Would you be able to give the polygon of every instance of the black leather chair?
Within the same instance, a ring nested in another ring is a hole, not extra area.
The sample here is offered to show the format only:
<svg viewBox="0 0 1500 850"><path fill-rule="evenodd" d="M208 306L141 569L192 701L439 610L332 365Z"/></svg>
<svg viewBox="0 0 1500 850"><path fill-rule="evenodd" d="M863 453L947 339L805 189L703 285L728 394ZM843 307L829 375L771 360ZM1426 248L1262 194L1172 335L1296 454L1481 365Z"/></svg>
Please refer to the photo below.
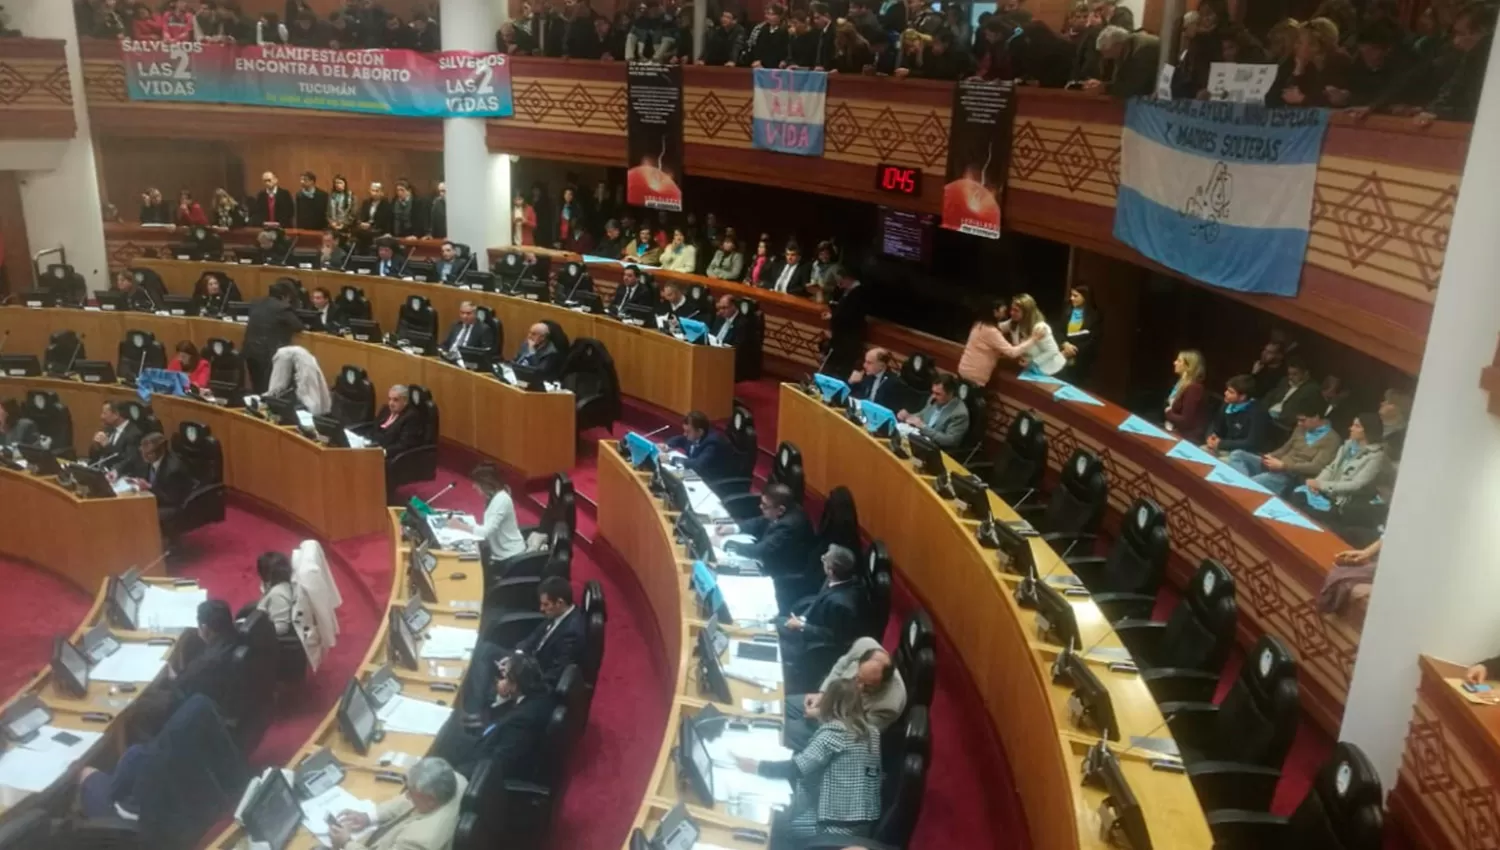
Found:
<svg viewBox="0 0 1500 850"><path fill-rule="evenodd" d="M1379 850L1383 845L1383 792L1378 773L1363 752L1353 743L1339 742L1331 757L1318 771L1306 796L1289 817L1279 817L1260 811L1225 809L1207 811L1207 818L1214 837L1216 850L1261 850L1265 848L1304 848L1322 850Z"/></svg>
<svg viewBox="0 0 1500 850"><path fill-rule="evenodd" d="M1031 409L1017 413L1010 423L1005 442L1000 444L989 461L970 461L967 465L970 471L981 476L993 491L1013 507L1023 505L1040 490L1046 470L1048 444L1044 422Z"/></svg>
<svg viewBox="0 0 1500 850"><path fill-rule="evenodd" d="M211 384L231 385L235 387L243 387L245 378L245 367L243 359L232 341L222 338L210 338L202 351L203 356L210 364L209 380Z"/></svg>
<svg viewBox="0 0 1500 850"><path fill-rule="evenodd" d="M714 487L716 494L723 498L748 492L753 476L759 453L758 438L753 415L749 409L736 402L725 432L726 438L735 452L735 464L730 478L715 482Z"/></svg>
<svg viewBox="0 0 1500 850"><path fill-rule="evenodd" d="M765 322L764 314L755 300L747 298L735 298L735 304L740 316L736 321L744 323L740 341L735 350L735 373L734 380L738 382L759 379L763 373Z"/></svg>
<svg viewBox="0 0 1500 850"><path fill-rule="evenodd" d="M1116 621L1112 626L1130 652L1153 696L1159 701L1211 701L1227 656L1234 645L1237 620L1236 584L1228 570L1215 559L1204 559L1185 589L1182 599L1165 621L1129 618Z"/></svg>
<svg viewBox="0 0 1500 850"><path fill-rule="evenodd" d="M578 293L594 292L594 284L586 266L578 262L568 262L558 269L554 292L554 301L558 304L565 304L575 301Z"/></svg>
<svg viewBox="0 0 1500 850"><path fill-rule="evenodd" d="M893 660L902 676L906 687L908 711L912 706L930 706L935 688L935 631L930 617L923 609L916 609L908 617L901 630Z"/></svg>
<svg viewBox="0 0 1500 850"><path fill-rule="evenodd" d="M1188 769L1188 774L1204 808L1268 809L1300 719L1296 662L1287 648L1276 638L1265 634L1247 655L1238 679L1218 706L1205 702L1163 702L1160 707L1162 714L1170 719L1170 728Z"/></svg>
<svg viewBox="0 0 1500 850"><path fill-rule="evenodd" d="M572 343L569 337L562 327L552 320L544 320L540 323L548 328L548 338L557 350L562 361L566 362L571 352Z"/></svg>
<svg viewBox="0 0 1500 850"><path fill-rule="evenodd" d="M87 349L82 337L73 330L67 329L53 332L50 336L42 358L43 370L49 374L66 374L72 371L77 361L87 359Z"/></svg>
<svg viewBox="0 0 1500 850"><path fill-rule="evenodd" d="M143 435L154 433L161 433L163 429L160 421L149 406L135 400L123 400L118 403L124 410L126 417L140 429Z"/></svg>
<svg viewBox="0 0 1500 850"><path fill-rule="evenodd" d="M919 705L908 708L881 736L881 754L883 769L887 775L895 773L901 761L909 755L919 755L926 763L931 761L931 732L928 707Z"/></svg>
<svg viewBox="0 0 1500 850"><path fill-rule="evenodd" d="M42 807L23 809L0 826L0 850L48 850L51 846L52 828L51 813Z"/></svg>
<svg viewBox="0 0 1500 850"><path fill-rule="evenodd" d="M227 492L224 484L222 447L207 425L192 421L182 421L171 440L171 449L192 471L196 485L176 514L165 525L169 537L175 537L205 525L225 521Z"/></svg>
<svg viewBox="0 0 1500 850"><path fill-rule="evenodd" d="M348 364L342 366L336 376L331 390L332 402L331 415L347 428L352 428L373 422L375 414L375 391L365 369L359 366Z"/></svg>
<svg viewBox="0 0 1500 850"><path fill-rule="evenodd" d="M846 848L860 848L864 850L903 850L903 847L899 847L869 838L825 834L811 837L795 844L796 850L846 850Z"/></svg>
<svg viewBox="0 0 1500 850"><path fill-rule="evenodd" d="M73 445L74 431L70 410L56 392L48 390L29 390L26 394L23 415L34 422L40 435L49 439L49 452L59 457L70 458L75 456Z"/></svg>
<svg viewBox="0 0 1500 850"><path fill-rule="evenodd" d="M497 357L502 357L505 350L504 343L504 326L492 308L486 305L476 305L476 320L491 329L495 343L490 354Z"/></svg>
<svg viewBox="0 0 1500 850"><path fill-rule="evenodd" d="M542 550L524 553L501 560L493 560L487 544L482 541L479 545L480 562L483 566L486 590L483 607L487 617L514 612L532 613L538 610L538 586L543 579L552 575L570 579L572 558L571 531L560 522L554 526L548 546Z"/></svg>
<svg viewBox="0 0 1500 850"><path fill-rule="evenodd" d="M123 379L135 379L143 368L166 368L166 353L163 345L152 332L138 329L128 329L117 348L116 374Z"/></svg>
<svg viewBox="0 0 1500 850"><path fill-rule="evenodd" d="M1040 530L1047 541L1066 558L1078 544L1090 544L1095 540L1107 505L1109 489L1102 463L1097 456L1081 448L1074 451L1061 473L1060 480L1044 504L1029 504L1018 507L1017 512Z"/></svg>
<svg viewBox="0 0 1500 850"><path fill-rule="evenodd" d="M136 285L146 291L155 305L163 305L167 290L161 277L155 270L143 267L130 267L126 270L131 273Z"/></svg>
<svg viewBox="0 0 1500 850"><path fill-rule="evenodd" d="M579 338L570 346L563 362L558 379L564 389L570 390L575 395L575 426L579 435L590 428L601 428L612 432L613 425L622 418L622 398L619 381L612 356L601 342L592 338Z"/></svg>
<svg viewBox="0 0 1500 850"><path fill-rule="evenodd" d="M576 506L576 492L573 484L567 473L556 473L553 478L548 491L548 500L537 524L530 526L521 526L520 532L524 538L543 529L551 529L559 523L565 525L570 533L576 530L577 511Z"/></svg>
<svg viewBox="0 0 1500 850"><path fill-rule="evenodd" d="M1148 618L1154 606L1170 550L1169 529L1165 512L1153 500L1142 498L1136 500L1125 513L1122 527L1107 556L1076 555L1065 558L1068 566L1090 591L1094 601L1110 621L1127 617Z"/></svg>
<svg viewBox="0 0 1500 850"><path fill-rule="evenodd" d="M907 846L919 817L925 790L925 780L930 764L930 733L926 707L917 706L908 709L903 734L899 734L898 756L887 769L882 786L882 815L873 833L878 840L900 847ZM891 731L904 728L898 723Z"/></svg>
<svg viewBox="0 0 1500 850"><path fill-rule="evenodd" d="M81 307L88 301L88 288L85 278L70 265L62 264L51 264L45 270L43 276L37 283L38 288L54 295L60 306Z"/></svg>
<svg viewBox="0 0 1500 850"><path fill-rule="evenodd" d="M338 296L340 311L346 319L370 320L372 313L371 304L362 288L346 285L341 288Z"/></svg>
<svg viewBox="0 0 1500 850"><path fill-rule="evenodd" d="M434 348L437 343L437 314L428 298L418 295L409 295L403 302L399 311L395 335L397 339L425 349Z"/></svg>
<svg viewBox="0 0 1500 850"><path fill-rule="evenodd" d="M950 453L962 463L968 465L981 450L988 425L988 402L982 387L960 379L957 394L966 407L969 418L969 426L958 446Z"/></svg>
<svg viewBox="0 0 1500 850"><path fill-rule="evenodd" d="M518 253L508 252L501 256L499 261L491 270L498 288L502 291L509 291L521 276L523 269L522 257Z"/></svg>
<svg viewBox="0 0 1500 850"><path fill-rule="evenodd" d="M932 384L937 375L936 363L933 357L926 352L916 351L910 354L902 364L899 374L902 383L900 396L905 408L915 411L922 409L931 393Z"/></svg>
<svg viewBox="0 0 1500 850"><path fill-rule="evenodd" d="M607 612L602 585L596 580L590 580L585 584L581 601L582 611L586 619L586 633L581 672L585 697L581 704L580 728L586 728L591 712L592 703L605 651Z"/></svg>
<svg viewBox="0 0 1500 850"><path fill-rule="evenodd" d="M421 385L409 385L409 404L420 413L422 425L422 440L419 445L387 457L387 487L392 490L396 487L414 482L435 480L437 473L437 446L440 429L439 410L429 390Z"/></svg>
<svg viewBox="0 0 1500 850"><path fill-rule="evenodd" d="M269 617L264 611L251 611L238 625L242 643L234 653L239 691L234 697L238 704L232 711L226 707L226 722L242 753L249 754L254 750L273 718L276 701L271 696L275 691L280 660L280 645Z"/></svg>
<svg viewBox="0 0 1500 850"><path fill-rule="evenodd" d="M800 450L793 442L782 441L778 447L765 484L781 483L791 489L795 501L800 504L804 501L806 488L804 467ZM726 497L721 496L721 502L728 513L737 519L759 516L759 492L746 492ZM727 479L730 486L740 486L742 479ZM750 480L742 480L748 489Z"/></svg>
<svg viewBox="0 0 1500 850"><path fill-rule="evenodd" d="M868 601L868 619L861 634L878 640L882 639L890 614L893 581L890 555L882 541L877 540L873 542L863 558L864 570L863 578Z"/></svg>

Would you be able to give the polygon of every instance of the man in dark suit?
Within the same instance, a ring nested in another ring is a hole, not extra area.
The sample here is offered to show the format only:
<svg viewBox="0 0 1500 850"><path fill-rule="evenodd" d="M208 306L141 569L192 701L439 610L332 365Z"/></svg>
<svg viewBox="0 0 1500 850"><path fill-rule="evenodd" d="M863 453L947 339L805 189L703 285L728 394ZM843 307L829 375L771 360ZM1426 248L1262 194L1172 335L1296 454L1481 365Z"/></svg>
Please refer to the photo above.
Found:
<svg viewBox="0 0 1500 850"><path fill-rule="evenodd" d="M828 349L824 371L833 375L847 374L861 361L863 354L866 316L868 312L867 290L846 266L839 265L834 268L832 275L836 286L828 308L821 316L829 323L828 338Z"/></svg>
<svg viewBox="0 0 1500 850"><path fill-rule="evenodd" d="M654 313L657 307L658 296L654 289L643 281L639 269L633 265L628 265L623 269L621 282L613 294L610 305L611 311L619 315L624 315L626 306L640 309L628 311L639 317L647 313Z"/></svg>
<svg viewBox="0 0 1500 850"><path fill-rule="evenodd" d="M232 654L240 642L229 605L221 599L210 599L199 604L197 611L198 630L185 632L181 654L182 668L173 671L175 695L180 701L199 693L214 701L221 715L238 715L240 706L232 704L237 687L233 677Z"/></svg>
<svg viewBox="0 0 1500 850"><path fill-rule="evenodd" d="M151 492L155 496L159 522L165 527L171 522L186 502L195 487L195 480L187 464L169 451L167 438L158 432L143 436L140 442L138 454L121 464L120 475L131 480L139 490Z"/></svg>
<svg viewBox="0 0 1500 850"><path fill-rule="evenodd" d="M441 253L438 261L434 263L432 275L430 282L439 283L456 283L465 263L459 258L457 248L453 242L444 242L440 249Z"/></svg>
<svg viewBox="0 0 1500 850"><path fill-rule="evenodd" d="M264 393L269 385L272 358L276 350L290 343L293 336L304 328L293 307L297 296L295 286L284 280L280 280L270 286L269 295L251 304L244 336L242 351L253 389L257 393Z"/></svg>
<svg viewBox="0 0 1500 850"><path fill-rule="evenodd" d="M18 412L12 411L13 403L8 401L0 406L0 448L23 445L33 445L37 440L39 432L33 420L20 416Z"/></svg>
<svg viewBox="0 0 1500 850"><path fill-rule="evenodd" d="M561 367L562 356L550 338L551 334L548 326L540 322L532 325L514 361L514 365L533 370L545 379L552 379Z"/></svg>
<svg viewBox="0 0 1500 850"><path fill-rule="evenodd" d="M105 402L100 414L101 428L93 437L89 453L89 462L104 468L115 468L138 456L140 446L143 436L141 429L129 419L127 408L119 402Z"/></svg>
<svg viewBox="0 0 1500 850"><path fill-rule="evenodd" d="M404 178L397 181L395 191L396 196L391 206L392 212L392 227L390 232L397 238L416 237L426 233L426 204L416 196L409 181Z"/></svg>
<svg viewBox="0 0 1500 850"><path fill-rule="evenodd" d="M378 420L368 438L387 451L388 458L421 445L423 438L421 416L411 405L409 387L397 383L388 390L386 412Z"/></svg>
<svg viewBox="0 0 1500 850"><path fill-rule="evenodd" d="M785 249L784 257L773 265L768 276L762 279L770 281L765 287L777 292L804 297L811 275L810 264L803 262L799 246L794 242L789 242Z"/></svg>
<svg viewBox="0 0 1500 850"><path fill-rule="evenodd" d="M478 348L493 352L495 344L493 332L489 326L477 320L477 308L473 301L462 301L459 306L459 318L450 328L443 340L440 350L457 359L462 348Z"/></svg>
<svg viewBox="0 0 1500 850"><path fill-rule="evenodd" d="M586 642L586 625L583 612L574 605L572 589L567 579L560 576L548 576L538 586L539 609L546 619L515 647L502 647L490 640L482 640L476 646L460 698L466 714L465 723L471 726L482 721L484 708L489 694L493 692L498 662L509 653L519 653L535 661L548 688L555 684L569 665L580 663Z"/></svg>
<svg viewBox="0 0 1500 850"><path fill-rule="evenodd" d="M1285 375L1261 400L1270 418L1271 424L1280 430L1270 438L1272 443L1282 440L1296 427L1296 412L1316 407L1322 410L1327 406L1321 397L1321 386L1313 380L1312 372L1302 358L1295 356L1287 357Z"/></svg>
<svg viewBox="0 0 1500 850"><path fill-rule="evenodd" d="M779 612L788 613L793 603L816 587L818 573L810 569L817 541L816 534L802 507L796 503L792 491L785 484L769 484L762 492L760 498L761 516L739 523L739 532L754 537L754 543L728 542L723 546L726 552L759 561L763 572L774 579ZM729 529L718 529L719 534L727 533Z"/></svg>
<svg viewBox="0 0 1500 850"><path fill-rule="evenodd" d="M376 249L377 261L375 268L375 275L383 277L398 277L402 267L402 260L395 255L395 246L390 240L381 240Z"/></svg>
<svg viewBox="0 0 1500 850"><path fill-rule="evenodd" d="M328 289L324 287L317 287L310 294L312 309L318 313L323 329L332 332L347 325L347 320L342 306L333 299Z"/></svg>
<svg viewBox="0 0 1500 850"><path fill-rule="evenodd" d="M316 175L310 171L304 171L300 176L300 189L295 198L295 228L306 230L326 230L328 225L328 194L316 185Z"/></svg>
<svg viewBox="0 0 1500 850"><path fill-rule="evenodd" d="M696 472L711 488L716 481L733 476L735 469L736 452L723 435L713 428L706 414L695 410L686 414L682 423L682 435L674 437L659 446L664 450L675 450L686 456L681 465L686 469Z"/></svg>
<svg viewBox="0 0 1500 850"><path fill-rule="evenodd" d="M368 240L378 236L391 234L393 227L393 210L391 201L386 198L382 183L374 182L370 184L370 196L360 205L356 218L356 231L367 245Z"/></svg>
<svg viewBox="0 0 1500 850"><path fill-rule="evenodd" d="M529 30L536 45L534 55L549 57L561 57L564 53L564 43L567 23L562 16L552 9L549 0L540 0L530 20Z"/></svg>
<svg viewBox="0 0 1500 850"><path fill-rule="evenodd" d="M837 544L828 547L820 560L826 580L818 592L795 603L791 616L778 627L786 673L786 689L790 694L814 691L836 659L844 653L858 636L865 619L866 597L856 578L856 560L854 552Z"/></svg>
<svg viewBox="0 0 1500 850"><path fill-rule="evenodd" d="M543 734L555 705L538 662L532 657L516 652L502 657L496 665L498 676L487 694L492 698L479 715L479 722L465 727L451 721L444 729L434 750L448 760L457 772L469 778L479 763L491 762L501 777L511 781L531 781L537 774L537 768L543 759L556 755L542 752Z"/></svg>
<svg viewBox="0 0 1500 850"><path fill-rule="evenodd" d="M857 399L870 400L893 411L900 409L902 402L902 392L898 377L892 370L892 356L887 349L876 347L865 352L862 366L849 374L850 397Z"/></svg>
<svg viewBox="0 0 1500 850"><path fill-rule="evenodd" d="M719 345L733 347L738 345L745 332L745 322L740 316L737 303L731 296L726 294L719 297L716 303L715 313L710 322L709 336L715 340Z"/></svg>
<svg viewBox="0 0 1500 850"><path fill-rule="evenodd" d="M293 198L287 190L279 186L278 179L273 172L267 171L262 175L263 189L255 196L252 206L250 223L254 225L277 225L290 228L295 220L295 208Z"/></svg>
<svg viewBox="0 0 1500 850"><path fill-rule="evenodd" d="M427 235L431 238L443 239L447 237L446 192L446 182L439 182L436 189L437 193L429 206L427 224Z"/></svg>
<svg viewBox="0 0 1500 850"><path fill-rule="evenodd" d="M698 302L690 301L683 292L681 285L673 281L664 281L661 286L661 302L658 309L666 311L671 317L698 320L702 319Z"/></svg>

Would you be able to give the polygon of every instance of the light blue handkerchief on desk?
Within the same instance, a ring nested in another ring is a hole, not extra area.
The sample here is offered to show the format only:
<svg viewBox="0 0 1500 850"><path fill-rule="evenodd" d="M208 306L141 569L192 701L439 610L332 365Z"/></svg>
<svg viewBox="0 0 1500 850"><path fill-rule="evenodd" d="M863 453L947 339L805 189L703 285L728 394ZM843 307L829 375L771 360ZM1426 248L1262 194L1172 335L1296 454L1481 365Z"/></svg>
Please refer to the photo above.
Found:
<svg viewBox="0 0 1500 850"><path fill-rule="evenodd" d="M1273 497L1254 512L1255 516L1316 531L1322 529L1291 507L1279 498Z"/></svg>

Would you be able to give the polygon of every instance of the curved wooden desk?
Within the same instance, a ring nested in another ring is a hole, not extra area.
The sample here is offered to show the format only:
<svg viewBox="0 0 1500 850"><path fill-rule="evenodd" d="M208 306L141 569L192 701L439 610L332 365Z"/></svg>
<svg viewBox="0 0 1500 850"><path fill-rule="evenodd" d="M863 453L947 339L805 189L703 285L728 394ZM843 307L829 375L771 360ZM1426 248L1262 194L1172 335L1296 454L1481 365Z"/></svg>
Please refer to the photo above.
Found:
<svg viewBox="0 0 1500 850"><path fill-rule="evenodd" d="M718 420L731 414L734 377L734 350L689 344L660 332L625 324L610 318L577 312L544 302L393 278L277 267L168 260L139 260L135 266L156 270L171 293L190 294L203 271L220 271L233 278L246 299L262 297L277 278L289 276L299 279L307 290L322 286L336 296L345 284L362 288L371 302L373 316L385 331L395 330L401 306L410 294L430 298L439 319L439 340L457 316L459 302L469 300L493 309L504 330L504 346L507 356L518 349L530 325L547 319L556 322L570 338L591 337L600 340L612 355L623 393L680 414L697 409Z"/></svg>
<svg viewBox="0 0 1500 850"><path fill-rule="evenodd" d="M681 713L697 711L711 701L698 696L694 645L698 631L706 624L698 617L690 580L692 563L672 536L676 514L666 511L649 490L649 474L633 470L612 441L601 441L599 451L598 531L632 568L645 591L657 625L672 677L663 699L670 707L656 763L634 826L645 827L690 796L680 788L673 755ZM702 840L728 848L765 847L763 843L743 842L732 837L734 828L764 829L768 827L730 815L724 803L708 808L689 801L688 810L703 828ZM741 699L773 700L779 705L785 694L779 689L772 694L734 678L729 680L732 704L714 703L724 713L742 715ZM725 627L731 634L748 634L737 627Z"/></svg>
<svg viewBox="0 0 1500 850"><path fill-rule="evenodd" d="M1240 587L1241 641L1247 648L1263 633L1273 634L1295 650L1300 665L1304 709L1328 732L1338 732L1359 641L1361 618L1320 614L1315 601L1337 552L1348 547L1335 535L1254 517L1253 512L1267 497L1205 480L1206 467L1166 456L1170 443L1118 430L1130 412L1102 398L1100 406L1060 402L1051 397L1050 387L1022 381L1002 369L987 387L991 416L987 432L992 442L1001 442L1016 412L1031 409L1045 421L1049 438L1049 468L1059 471L1076 447L1088 448L1102 459L1111 483L1110 508L1118 516L1137 496L1155 499L1170 515L1173 560L1169 572L1179 586L1204 557L1218 558L1234 575ZM656 278L706 286L713 293L753 298L766 317L765 362L768 371L795 380L816 369L821 358L817 346L826 327L820 303L707 277L654 270ZM901 360L917 350L934 357L940 367L952 373L962 352L962 344L873 318L868 324L867 343L887 348ZM612 290L622 267L616 263L587 263L601 291ZM491 250L492 257L517 249L549 254L555 263L578 255L530 248Z"/></svg>
<svg viewBox="0 0 1500 850"><path fill-rule="evenodd" d="M1050 849L1103 847L1098 837L1098 811L1104 792L1080 786L1080 764L1086 749L1098 738L1073 729L1067 704L1072 688L1051 683L1050 669L1058 648L1037 641L1034 612L1019 607L1012 596L1019 577L1002 573L996 552L982 548L974 537L977 523L959 518L952 503L938 496L929 479L837 412L788 385L782 385L778 436L801 447L808 488L825 493L842 484L854 495L864 529L885 542L896 568L951 640L959 657L938 659L940 664L960 663L979 689L993 728L1012 765L1034 847ZM1205 848L1213 844L1204 815L1187 776L1152 770L1138 752L1121 756L1121 765L1143 809L1154 848ZM1089 661L1110 692L1121 738L1115 752L1126 749L1131 736L1169 736L1154 699L1138 676L1111 672ZM1092 600L1073 603L1084 648L1122 646ZM1070 573L1045 542L1031 540L1039 575ZM1009 506L991 493L991 508L998 521L1018 518ZM945 456L952 472L963 468Z"/></svg>
<svg viewBox="0 0 1500 850"><path fill-rule="evenodd" d="M439 406L441 437L498 460L530 480L570 469L575 464L574 403L571 393L531 393L432 358L415 357L397 349L319 333L298 334L294 342L307 348L331 376L344 364L365 367L375 387L378 401L386 388L396 383L428 386ZM188 338L201 349L210 338L219 337L241 344L245 326L223 320L61 309L35 310L0 308L0 332L10 331L9 351L42 353L51 332L68 328L86 334L84 343L90 358L115 362L118 344L129 329L153 332L171 355L175 342ZM364 534L383 528L383 515L378 509L358 525ZM319 514L296 514L309 521ZM231 446L225 441L226 462Z"/></svg>
<svg viewBox="0 0 1500 850"><path fill-rule="evenodd" d="M86 694L81 697L63 693L56 687L49 665L44 667L18 691L5 700L2 710L23 697L34 695L54 714L50 725L65 729L103 732L103 737L80 761L45 792L36 795L0 785L0 822L29 806L31 800L40 799L45 803L54 791L73 781L80 765L89 764L105 768L104 760L113 761L125 747L126 724L122 720L136 700L163 678L163 673L153 682L137 682L135 691L126 694L110 683L90 681ZM107 580L98 581L93 603L83 620L67 637L76 644L95 625L107 622ZM139 643L167 636L162 634L114 629L113 634L122 643ZM168 588L174 587L172 580L147 578L147 582L157 582ZM88 719L84 715L105 715L104 719ZM181 589L195 590L195 586Z"/></svg>
<svg viewBox="0 0 1500 850"><path fill-rule="evenodd" d="M97 587L104 578L136 567L160 573L158 560L163 551L154 497L149 494L131 494L114 498L84 499L58 484L54 477L41 478L27 473L0 467L0 511L4 517L0 539L0 553L39 566L64 578L86 592Z"/></svg>
<svg viewBox="0 0 1500 850"><path fill-rule="evenodd" d="M232 410L192 399L157 395L150 405L169 436L186 420L208 425L224 451L224 485L278 511L330 541L372 533L383 527L385 487L383 454L377 449L333 449L309 440L290 428L281 427L242 411ZM80 456L86 456L92 436L98 429L97 415L105 402L140 399L135 390L119 385L85 384L77 381L41 378L0 378L0 396L22 396L31 389L54 391L69 408L74 424L74 447ZM101 534L96 538L90 525L89 540L73 541L70 545L114 546L114 541ZM89 575L95 578L122 571L108 565L116 559L106 558ZM153 498L147 497L152 537L158 536ZM117 499L99 502L126 502L131 500ZM10 311L0 311L2 321Z"/></svg>
<svg viewBox="0 0 1500 850"><path fill-rule="evenodd" d="M380 765L381 754L396 752L419 758L425 755L434 742L434 737L390 732L362 756L344 740L337 721L338 707L336 702L286 767L293 770L304 758L327 746L347 772L342 786L356 797L381 802L404 792L399 782L380 780L378 774L400 776L404 769ZM426 606L433 616L432 624L477 629L478 619L460 619L478 611L483 595L483 576L473 563L464 566L465 579L451 579L459 563L456 553L436 552L439 562L433 572L439 603ZM395 669L404 695L420 699L453 701L456 693L431 690L430 685L458 685L467 670L467 663L453 660L425 664L423 671ZM385 525L390 537L392 568L388 610L402 609L409 596L405 567L408 550L401 539L400 510L388 510ZM388 663L387 618L383 615L373 634L358 675L364 679ZM203 846L225 850L243 847L244 830L236 823ZM323 845L301 825L287 850L316 850Z"/></svg>

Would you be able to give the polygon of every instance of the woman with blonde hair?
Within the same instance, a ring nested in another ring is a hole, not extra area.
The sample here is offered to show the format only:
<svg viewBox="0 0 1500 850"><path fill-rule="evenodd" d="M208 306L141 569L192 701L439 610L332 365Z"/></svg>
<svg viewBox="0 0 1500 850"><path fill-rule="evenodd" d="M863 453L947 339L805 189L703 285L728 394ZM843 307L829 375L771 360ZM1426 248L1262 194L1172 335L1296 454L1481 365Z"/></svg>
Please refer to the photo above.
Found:
<svg viewBox="0 0 1500 850"><path fill-rule="evenodd" d="M1173 368L1178 378L1168 396L1165 411L1166 429L1195 444L1204 442L1208 418L1204 382L1206 369L1203 356L1197 350L1181 350L1174 361Z"/></svg>
<svg viewBox="0 0 1500 850"><path fill-rule="evenodd" d="M1035 372L1047 375L1055 375L1066 366L1066 359L1062 354L1050 328L1032 296L1023 292L1011 299L1008 319L998 325L999 330L1004 334L1023 366Z"/></svg>
<svg viewBox="0 0 1500 850"><path fill-rule="evenodd" d="M1298 30L1295 50L1291 58L1282 63L1271 93L1273 98L1279 96L1283 106L1328 107L1333 106L1327 94L1327 88L1346 89L1349 59L1338 45L1339 33L1337 25L1327 18L1315 18L1303 24Z"/></svg>
<svg viewBox="0 0 1500 850"><path fill-rule="evenodd" d="M244 226L247 220L246 212L240 204L223 188L219 188L214 191L209 217L211 227L221 231L233 229Z"/></svg>
<svg viewBox="0 0 1500 850"><path fill-rule="evenodd" d="M1267 31L1265 42L1269 61L1277 63L1290 60L1294 54L1301 25L1296 19L1286 18L1275 24Z"/></svg>
<svg viewBox="0 0 1500 850"><path fill-rule="evenodd" d="M268 395L293 397L299 405L313 415L327 415L332 406L331 395L317 359L305 348L293 345L280 347L273 356L271 376L268 391Z"/></svg>
<svg viewBox="0 0 1500 850"><path fill-rule="evenodd" d="M914 29L905 29L900 36L900 48L894 73L898 77L904 77L914 73L920 74L925 56L930 51L931 36Z"/></svg>

